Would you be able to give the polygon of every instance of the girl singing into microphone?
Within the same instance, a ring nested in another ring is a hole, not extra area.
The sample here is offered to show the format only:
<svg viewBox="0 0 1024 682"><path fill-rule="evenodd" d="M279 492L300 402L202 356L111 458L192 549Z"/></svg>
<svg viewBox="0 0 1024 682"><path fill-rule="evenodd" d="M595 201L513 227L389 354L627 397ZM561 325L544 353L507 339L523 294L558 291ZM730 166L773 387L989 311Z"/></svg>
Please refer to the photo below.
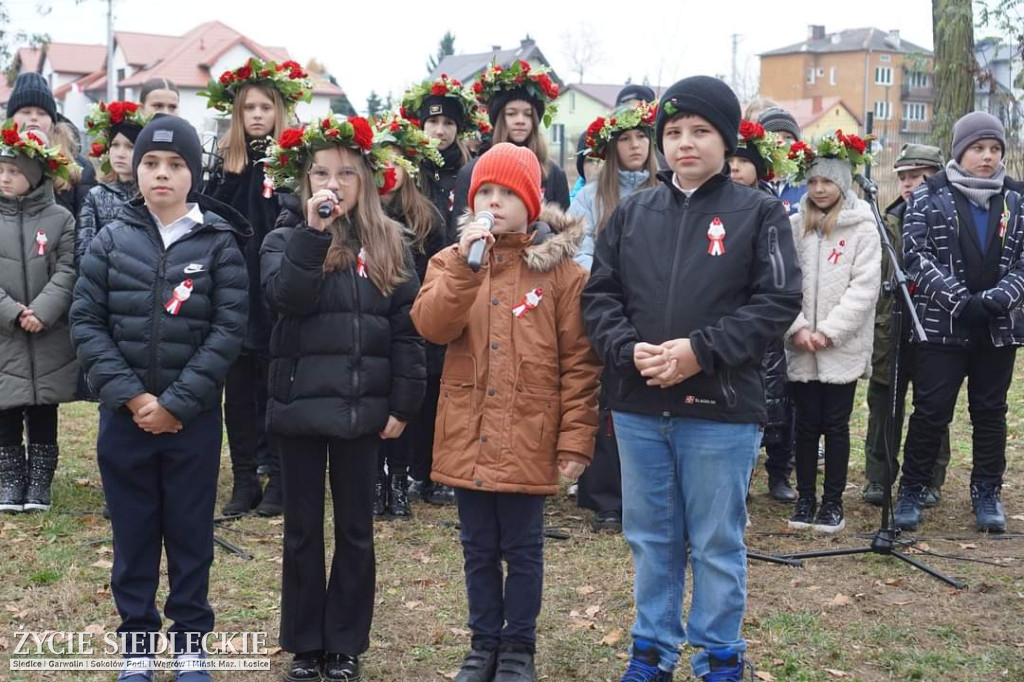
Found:
<svg viewBox="0 0 1024 682"><path fill-rule="evenodd" d="M303 127L286 129L269 149L268 172L275 185L295 190L298 196L288 195L278 228L267 236L262 247L262 284L269 306L278 316L271 335L267 430L280 440L285 517L280 646L295 655L287 680L323 679L356 681L360 675L359 655L367 650L374 603L373 490L381 439L397 439L420 407L426 381L423 342L414 329L408 313L419 288L411 252L403 240L403 226L385 215L378 195L394 187L395 171L387 164L389 152L374 142L374 132L364 118L329 117ZM324 478L328 463L333 502L335 546L329 583L324 569ZM325 205L332 206L326 219L318 211Z"/></svg>

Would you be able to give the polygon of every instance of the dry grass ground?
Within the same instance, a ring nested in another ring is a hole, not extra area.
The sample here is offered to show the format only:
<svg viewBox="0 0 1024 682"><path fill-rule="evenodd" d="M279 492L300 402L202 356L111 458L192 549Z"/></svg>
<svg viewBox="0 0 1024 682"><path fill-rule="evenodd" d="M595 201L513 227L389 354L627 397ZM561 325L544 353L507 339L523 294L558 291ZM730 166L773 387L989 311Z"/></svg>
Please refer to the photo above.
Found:
<svg viewBox="0 0 1024 682"><path fill-rule="evenodd" d="M1011 531L1003 540L974 534L968 496L970 437L964 404L959 407L953 432L954 456L942 506L928 514L919 547L930 552L971 558L973 563L919 554L935 567L970 582L969 590L956 591L895 560L874 556L821 559L796 568L751 562L749 583L750 599L744 631L762 680L801 682L836 680L922 680L930 682L1024 681L1024 443L1024 387L1015 381L1010 400L1010 465L1004 495ZM17 631L109 631L119 623L109 589L110 543L89 544L109 533L101 514L102 492L94 458L95 406L76 404L62 409L62 460L55 487L56 507L46 515L0 516L0 680L110 680L110 673L11 673L8 663ZM468 643L460 552L453 509L417 505L414 521L377 523L378 587L371 648L365 658L367 681L405 682L452 679ZM539 623L539 675L548 681L618 681L623 667L633 609L629 552L620 536L591 534L584 514L564 495L548 504L549 525L567 530L570 540L547 542L544 610ZM253 555L251 562L217 549L210 591L219 631L265 631L276 645L281 551L281 521L253 518L236 521L218 532ZM859 500L865 410L861 391L853 424L854 450L846 499L848 530L833 540L785 532L788 508L767 499L763 469L755 477L748 542L752 551L777 553L861 545L878 524L878 512ZM289 657L276 652L273 673L218 673L217 679L276 680ZM230 483L226 452L220 487L221 503L227 498ZM1017 381L1024 380L1024 362L1017 369ZM157 603L167 595L165 582Z"/></svg>

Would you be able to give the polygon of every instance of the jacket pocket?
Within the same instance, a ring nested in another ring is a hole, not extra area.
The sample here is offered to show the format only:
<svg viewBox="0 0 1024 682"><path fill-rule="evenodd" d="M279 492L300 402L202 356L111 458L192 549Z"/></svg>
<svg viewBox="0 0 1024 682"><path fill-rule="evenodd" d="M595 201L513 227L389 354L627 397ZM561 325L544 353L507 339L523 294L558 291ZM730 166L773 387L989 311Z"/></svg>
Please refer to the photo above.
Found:
<svg viewBox="0 0 1024 682"><path fill-rule="evenodd" d="M270 378L270 394L272 398L281 402L290 402L293 394L297 364L296 360L289 358L277 358L271 360L268 373Z"/></svg>
<svg viewBox="0 0 1024 682"><path fill-rule="evenodd" d="M514 450L520 457L553 462L560 423L560 400L557 394L540 394L517 388L514 395L511 418L512 442Z"/></svg>

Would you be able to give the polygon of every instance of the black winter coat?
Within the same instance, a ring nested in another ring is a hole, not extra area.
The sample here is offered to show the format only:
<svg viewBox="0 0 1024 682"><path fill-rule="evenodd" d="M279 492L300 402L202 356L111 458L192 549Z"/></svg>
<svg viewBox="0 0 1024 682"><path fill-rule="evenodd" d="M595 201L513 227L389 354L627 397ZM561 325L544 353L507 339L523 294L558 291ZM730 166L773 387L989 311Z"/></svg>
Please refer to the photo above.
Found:
<svg viewBox="0 0 1024 682"><path fill-rule="evenodd" d="M75 264L77 269L83 256L87 253L90 243L100 229L117 218L123 206L138 193L133 183L116 181L100 183L90 189L84 200L78 216L75 255Z"/></svg>
<svg viewBox="0 0 1024 682"><path fill-rule="evenodd" d="M766 412L760 365L770 341L781 339L801 309L802 279L788 218L780 202L761 191L739 185L723 174L708 180L689 197L672 185L672 172L662 172L659 186L632 194L622 201L597 239L593 267L582 297L584 318L590 340L605 363L606 389L612 409L650 415L670 415L737 423L765 422ZM670 389L648 386L632 361L636 342L659 344L675 338L688 338L702 371ZM709 225L718 217L724 226L724 254L710 254Z"/></svg>
<svg viewBox="0 0 1024 682"><path fill-rule="evenodd" d="M145 391L157 396L162 406L185 424L201 412L220 407L222 382L241 349L247 314L247 274L236 238L249 236L250 229L242 216L231 208L202 195L193 195L204 213L204 223L165 249L155 222L140 196L126 204L118 219L99 230L82 262L70 314L72 341L91 387L108 409L117 410ZM164 308L183 281L192 280L192 291L176 315Z"/></svg>
<svg viewBox="0 0 1024 682"><path fill-rule="evenodd" d="M263 240L274 229L276 220L281 210L277 193L268 198L263 197L264 169L259 160L265 156L265 147L249 145L249 164L239 173L231 173L218 169L213 172L203 193L232 207L246 218L252 230L253 236L240 245L246 264L249 281L249 311L244 348L265 352L268 347L274 317L266 302L261 285L260 250Z"/></svg>
<svg viewBox="0 0 1024 682"><path fill-rule="evenodd" d="M455 227L456 217L452 210L455 202L455 189L459 171L462 166L461 162L460 151L456 145L452 145L449 149L442 152L445 158L445 164L439 168L429 161L423 162L420 167L419 185L422 193L431 201L444 218L445 226L444 236L446 246L456 241Z"/></svg>
<svg viewBox="0 0 1024 682"><path fill-rule="evenodd" d="M83 169L77 184L55 195L56 203L69 211L77 219L87 196L92 188L98 183L94 166L87 158L80 154L75 158L75 162Z"/></svg>
<svg viewBox="0 0 1024 682"><path fill-rule="evenodd" d="M305 437L354 438L383 430L390 415L407 422L417 414L426 389L424 343L411 323L410 310L420 285L415 272L389 296L384 296L368 278L357 275L355 266L325 274L323 267L332 235L308 228L288 206L297 207L298 201L288 201L278 224L300 224L296 227L280 227L269 234L262 247L263 286L268 304L278 316L271 334L267 431L280 436ZM412 271L412 256L408 253L407 264Z"/></svg>
<svg viewBox="0 0 1024 682"><path fill-rule="evenodd" d="M549 159L547 165L547 177L542 179L542 202L556 204L564 211L568 210L570 205L569 190L565 173L559 166ZM461 168L459 172L455 189L454 205L452 215L455 222L465 211L468 204L468 194L470 187L472 175L477 159L473 160Z"/></svg>

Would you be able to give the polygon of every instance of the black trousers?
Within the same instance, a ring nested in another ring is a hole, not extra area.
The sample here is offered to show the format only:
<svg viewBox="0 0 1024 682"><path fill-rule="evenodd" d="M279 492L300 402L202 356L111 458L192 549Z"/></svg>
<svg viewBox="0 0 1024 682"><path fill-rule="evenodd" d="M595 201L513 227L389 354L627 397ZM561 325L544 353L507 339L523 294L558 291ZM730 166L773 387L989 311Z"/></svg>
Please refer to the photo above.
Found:
<svg viewBox="0 0 1024 682"><path fill-rule="evenodd" d="M302 438L280 438L284 511L284 535L280 633L280 647L293 653L313 651L359 655L367 650L375 597L375 559L373 537L373 495L380 438L376 433L354 439ZM329 579L325 567L324 509L325 505L325 476L328 472L334 515L334 549Z"/></svg>
<svg viewBox="0 0 1024 682"><path fill-rule="evenodd" d="M378 456L378 471L383 474L386 464L388 473L393 473L402 469L408 469L412 463L414 451L416 447L416 435L413 429L414 422L410 422L399 438L382 440Z"/></svg>
<svg viewBox="0 0 1024 682"><path fill-rule="evenodd" d="M618 447L615 437L611 410L608 406L603 390L599 398L599 424L595 444L594 455L590 464L579 479L577 491L577 506L599 512L622 512L621 466Z"/></svg>
<svg viewBox="0 0 1024 682"><path fill-rule="evenodd" d="M268 381L269 361L266 355L246 348L238 357L229 370L225 380L224 405L224 418L233 470L236 473L255 473L259 464L268 464L272 475L280 471L280 458L266 432L266 408L268 401Z"/></svg>
<svg viewBox="0 0 1024 682"><path fill-rule="evenodd" d="M1007 392L1012 379L1016 348L995 348L985 333L975 336L967 347L921 344L917 354L913 403L914 410L909 420L902 479L902 484L929 485L939 451L942 436L952 419L959 391L965 377L969 380L967 389L972 430L973 460L971 482L1001 485L1006 466L1007 410Z"/></svg>
<svg viewBox="0 0 1024 682"><path fill-rule="evenodd" d="M472 648L495 648L500 645L515 645L534 651L536 639L536 623L542 604L544 531L544 496L534 495L490 492L455 489L460 525L460 538L463 546L469 613L468 625L472 633ZM507 575L503 576L502 559L507 565Z"/></svg>
<svg viewBox="0 0 1024 682"><path fill-rule="evenodd" d="M783 423L771 425L765 429L764 440L764 447L766 455L765 468L770 477L784 478L788 480L793 469L795 441L795 411L791 398L786 410L786 417Z"/></svg>
<svg viewBox="0 0 1024 682"><path fill-rule="evenodd" d="M437 409L440 393L440 375L428 375L426 393L421 408L419 417L409 424L406 433L410 433L412 444L410 468L410 474L416 481L429 481L432 467L433 450Z"/></svg>
<svg viewBox="0 0 1024 682"><path fill-rule="evenodd" d="M23 441L24 432L27 431L27 442L37 444L57 444L58 412L58 405L34 405L0 410L0 446L20 446Z"/></svg>
<svg viewBox="0 0 1024 682"><path fill-rule="evenodd" d="M853 407L857 381L846 384L829 384L813 381L809 382L791 382L790 386L795 403L796 415L796 457L797 489L800 497L815 497L816 491L818 444L821 436L825 437L825 478L823 488L823 501L840 503L846 485L850 451L850 438L849 423Z"/></svg>
<svg viewBox="0 0 1024 682"><path fill-rule="evenodd" d="M101 407L97 445L98 462L113 533L114 551L111 588L122 621L117 631L136 641L135 654L144 655L149 652L142 639L161 630L161 619L155 603L160 576L161 550L166 549L170 592L164 607L165 616L174 621L167 634L175 636L176 651L184 651L186 635L194 639L213 630L214 614L208 600L209 573L213 558L213 522L222 435L221 411L209 410L196 417L177 434L151 435L139 429L126 409L115 413Z"/></svg>

